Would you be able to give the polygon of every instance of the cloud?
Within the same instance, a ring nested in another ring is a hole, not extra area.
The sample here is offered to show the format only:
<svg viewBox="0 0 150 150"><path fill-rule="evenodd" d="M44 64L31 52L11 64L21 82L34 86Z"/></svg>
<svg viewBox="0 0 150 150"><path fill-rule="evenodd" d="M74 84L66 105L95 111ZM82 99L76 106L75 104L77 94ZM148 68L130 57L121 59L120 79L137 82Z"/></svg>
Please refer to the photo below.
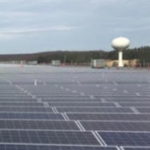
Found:
<svg viewBox="0 0 150 150"><path fill-rule="evenodd" d="M133 38L137 37L143 33L144 37L140 36L141 41L146 41L150 38L148 34L150 23L149 19L150 7L150 0L0 0L0 45L2 49L6 47L6 49L18 49L23 51L23 49L39 49L43 50L51 48L52 49L92 49L108 49L110 44L108 40L119 35L123 35ZM9 40L9 45L8 43L5 39ZM8 39L14 39L13 41ZM37 41L39 45L37 47Z"/></svg>
<svg viewBox="0 0 150 150"><path fill-rule="evenodd" d="M23 0L0 0L0 3L13 3L20 2L20 3L25 1Z"/></svg>
<svg viewBox="0 0 150 150"><path fill-rule="evenodd" d="M38 13L31 12L23 11L25 12L21 11L5 11L7 12L2 11L4 12L0 11L0 17L33 17L38 15Z"/></svg>
<svg viewBox="0 0 150 150"><path fill-rule="evenodd" d="M2 38L7 39L18 38L16 37L23 36L30 35L30 36L34 34L38 34L42 32L47 32L54 31L65 32L70 31L78 27L68 26L62 25L60 26L54 26L48 27L44 27L36 28L38 27L32 28L20 28L4 29L1 31L0 32L0 37L2 40Z"/></svg>
<svg viewBox="0 0 150 150"><path fill-rule="evenodd" d="M101 4L112 3L120 1L121 0L90 0L90 3L97 4Z"/></svg>
<svg viewBox="0 0 150 150"><path fill-rule="evenodd" d="M3 29L5 30L0 32L0 33L7 34L22 34L29 33L40 32L55 31L69 31L75 28L76 27L68 26L52 26L50 27L33 28L23 28L17 29L19 28L15 29L10 29L12 30L8 29L9 30Z"/></svg>

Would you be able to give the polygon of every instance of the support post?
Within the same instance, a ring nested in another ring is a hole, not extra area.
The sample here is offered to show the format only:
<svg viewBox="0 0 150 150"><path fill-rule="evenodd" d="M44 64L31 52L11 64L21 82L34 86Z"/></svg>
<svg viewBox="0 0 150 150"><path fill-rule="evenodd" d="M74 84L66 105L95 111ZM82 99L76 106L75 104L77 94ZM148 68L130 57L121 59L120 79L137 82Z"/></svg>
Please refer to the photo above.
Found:
<svg viewBox="0 0 150 150"><path fill-rule="evenodd" d="M119 51L118 56L118 67L120 68L124 67L123 60L123 52L121 51Z"/></svg>

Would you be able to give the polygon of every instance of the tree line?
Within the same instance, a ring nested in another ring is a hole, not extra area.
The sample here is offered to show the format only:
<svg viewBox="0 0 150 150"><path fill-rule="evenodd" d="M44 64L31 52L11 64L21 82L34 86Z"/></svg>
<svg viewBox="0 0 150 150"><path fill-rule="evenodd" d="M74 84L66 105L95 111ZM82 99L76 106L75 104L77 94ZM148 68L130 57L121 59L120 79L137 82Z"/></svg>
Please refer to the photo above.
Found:
<svg viewBox="0 0 150 150"><path fill-rule="evenodd" d="M4 55L0 55L0 61L22 61L20 60L29 61L37 60L39 64L40 63L49 63L53 60L59 60L63 63L69 63L67 64L74 63L78 64L83 63L88 63L92 60L90 59L109 59L114 60L118 58L118 52L116 51L112 51L94 50L91 50L87 51L60 51L46 52L30 54L14 54ZM142 63L150 63L150 47L142 47L138 48L131 49L124 51L124 59L140 59L138 60Z"/></svg>

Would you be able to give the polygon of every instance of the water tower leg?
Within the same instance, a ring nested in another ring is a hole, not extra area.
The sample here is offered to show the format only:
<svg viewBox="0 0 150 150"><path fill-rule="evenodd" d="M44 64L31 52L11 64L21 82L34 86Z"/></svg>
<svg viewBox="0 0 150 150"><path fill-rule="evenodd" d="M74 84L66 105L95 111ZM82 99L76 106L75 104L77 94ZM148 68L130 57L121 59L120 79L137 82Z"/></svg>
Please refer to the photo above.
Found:
<svg viewBox="0 0 150 150"><path fill-rule="evenodd" d="M118 62L118 67L124 67L123 60L123 52L121 51L119 51L118 58L119 64Z"/></svg>

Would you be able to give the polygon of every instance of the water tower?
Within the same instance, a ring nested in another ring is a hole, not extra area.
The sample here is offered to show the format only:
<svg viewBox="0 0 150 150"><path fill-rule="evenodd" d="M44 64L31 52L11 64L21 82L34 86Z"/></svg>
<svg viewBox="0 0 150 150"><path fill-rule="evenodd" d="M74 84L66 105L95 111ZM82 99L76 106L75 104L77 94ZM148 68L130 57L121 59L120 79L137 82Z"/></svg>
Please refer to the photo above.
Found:
<svg viewBox="0 0 150 150"><path fill-rule="evenodd" d="M124 37L118 37L120 38L115 38L112 42L112 47L116 50L118 51L118 67L121 67L119 68L124 67L123 60L123 51L127 49L130 45L130 40Z"/></svg>

